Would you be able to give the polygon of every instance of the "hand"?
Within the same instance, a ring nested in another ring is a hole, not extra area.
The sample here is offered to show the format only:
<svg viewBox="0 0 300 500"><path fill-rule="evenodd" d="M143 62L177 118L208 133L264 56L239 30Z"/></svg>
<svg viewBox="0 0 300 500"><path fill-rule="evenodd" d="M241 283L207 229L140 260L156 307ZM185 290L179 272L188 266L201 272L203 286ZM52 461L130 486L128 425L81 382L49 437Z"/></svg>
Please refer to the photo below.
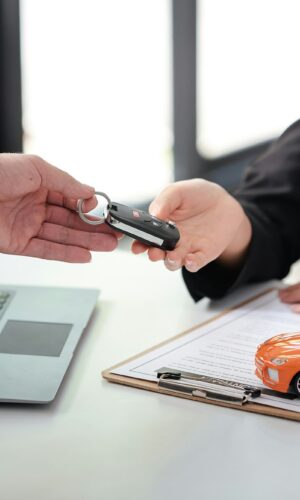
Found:
<svg viewBox="0 0 300 500"><path fill-rule="evenodd" d="M82 263L91 261L91 250L100 251L111 251L117 246L117 236L111 229L104 225L97 227L88 225L81 221L76 211L78 198L85 198L85 210L91 210L95 204L94 189L86 185L82 184L66 173L52 166L37 156L16 154L0 154L0 252L61 261Z"/></svg>
<svg viewBox="0 0 300 500"><path fill-rule="evenodd" d="M281 301L286 304L290 305L292 310L297 313L300 313L300 283L297 283L297 284L290 286L279 291L278 294Z"/></svg>
<svg viewBox="0 0 300 500"><path fill-rule="evenodd" d="M132 251L137 254L148 250L149 260L156 261L164 259L166 267L170 270L177 270L184 265L189 272L196 272L213 260L217 259L225 265L232 266L239 265L245 254L251 239L252 233L251 225L241 205L225 190L219 185L199 179L181 181L170 185L153 201L149 208L149 212L159 218L166 220L170 219L176 223L180 233L180 240L174 250L166 252L154 247L150 248L139 242L135 241L132 246Z"/></svg>

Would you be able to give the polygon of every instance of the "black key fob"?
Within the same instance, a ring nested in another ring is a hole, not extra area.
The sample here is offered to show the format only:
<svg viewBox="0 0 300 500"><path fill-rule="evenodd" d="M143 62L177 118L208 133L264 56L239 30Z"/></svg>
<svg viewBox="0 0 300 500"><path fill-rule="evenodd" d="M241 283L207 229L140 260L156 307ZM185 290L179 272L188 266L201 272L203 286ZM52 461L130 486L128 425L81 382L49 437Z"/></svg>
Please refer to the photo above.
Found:
<svg viewBox="0 0 300 500"><path fill-rule="evenodd" d="M166 250L173 250L180 238L179 232L175 224L171 221L167 222L150 215L149 213L120 204L112 201L108 208L108 213L105 222L113 228L147 245L157 247Z"/></svg>

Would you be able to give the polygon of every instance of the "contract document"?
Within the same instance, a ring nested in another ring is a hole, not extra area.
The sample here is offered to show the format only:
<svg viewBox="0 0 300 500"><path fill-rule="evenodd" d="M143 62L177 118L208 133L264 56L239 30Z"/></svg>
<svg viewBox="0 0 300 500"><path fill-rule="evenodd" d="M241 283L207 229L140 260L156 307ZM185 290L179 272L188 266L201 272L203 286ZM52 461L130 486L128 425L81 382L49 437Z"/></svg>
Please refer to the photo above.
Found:
<svg viewBox="0 0 300 500"><path fill-rule="evenodd" d="M300 316L292 311L277 298L277 290L273 290L222 315L212 321L196 328L128 362L117 368L111 370L112 373L149 381L157 381L157 371L164 367L239 383L260 388L266 388L255 374L255 354L257 346L269 338L282 333L300 332ZM290 399L285 398L270 390L252 401L256 403L300 412L300 398Z"/></svg>

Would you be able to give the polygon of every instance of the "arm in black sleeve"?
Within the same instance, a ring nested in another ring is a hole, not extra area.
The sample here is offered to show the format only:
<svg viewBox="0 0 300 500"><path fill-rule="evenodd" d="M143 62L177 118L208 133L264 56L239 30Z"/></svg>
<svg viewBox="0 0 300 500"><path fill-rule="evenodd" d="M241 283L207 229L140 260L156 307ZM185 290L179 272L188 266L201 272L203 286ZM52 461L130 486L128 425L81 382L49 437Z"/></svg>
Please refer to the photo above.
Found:
<svg viewBox="0 0 300 500"><path fill-rule="evenodd" d="M289 271L290 267L300 256L300 120L289 127L277 141L247 169L245 176L235 196L242 205L252 224L253 236L244 263L241 268L236 270L223 266L217 260L211 263L197 273L190 273L183 268L183 276L186 284L193 298L198 300L205 296L212 298L222 297L225 293L243 284L273 279L282 279Z"/></svg>

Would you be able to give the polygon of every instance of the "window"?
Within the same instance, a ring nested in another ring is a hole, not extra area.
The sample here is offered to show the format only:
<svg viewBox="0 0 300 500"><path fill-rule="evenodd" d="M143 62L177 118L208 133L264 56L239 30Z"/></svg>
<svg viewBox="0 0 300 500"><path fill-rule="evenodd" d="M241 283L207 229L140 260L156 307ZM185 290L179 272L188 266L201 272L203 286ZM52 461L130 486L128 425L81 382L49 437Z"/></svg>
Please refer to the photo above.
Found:
<svg viewBox="0 0 300 500"><path fill-rule="evenodd" d="M249 3L238 0L202 0L197 2L197 146L202 155L209 158L214 158L268 139L277 136L289 125L300 117L300 102L299 98L300 80L299 52L300 44L299 20L300 16L300 3L296 0L253 0Z"/></svg>
<svg viewBox="0 0 300 500"><path fill-rule="evenodd" d="M36 153L85 182L93 185L98 189L106 192L114 199L128 203L151 198L167 183L172 179L172 149L171 116L170 0L151 1L125 0L42 0L21 0L21 23L23 98L24 152Z"/></svg>

